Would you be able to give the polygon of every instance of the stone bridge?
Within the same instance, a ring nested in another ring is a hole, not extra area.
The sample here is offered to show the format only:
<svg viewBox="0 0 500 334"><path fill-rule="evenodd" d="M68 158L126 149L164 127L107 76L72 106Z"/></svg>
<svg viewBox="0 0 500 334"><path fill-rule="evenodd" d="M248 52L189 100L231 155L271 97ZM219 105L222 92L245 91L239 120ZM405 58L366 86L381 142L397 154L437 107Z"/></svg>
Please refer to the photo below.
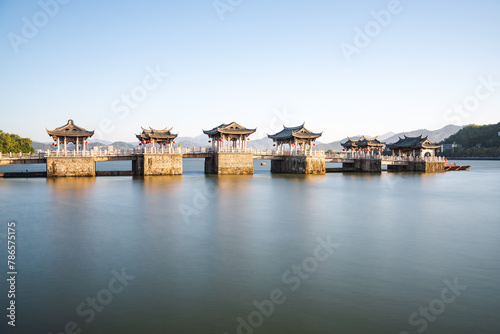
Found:
<svg viewBox="0 0 500 334"><path fill-rule="evenodd" d="M95 162L104 161L119 161L128 160L132 162L132 175L182 175L182 158L203 158L205 162L205 174L253 174L253 159L260 159L271 160L271 173L320 174L326 173L325 162L343 163L342 171L363 172L381 172L383 165L388 165L388 171L411 171L434 172L444 171L444 158L434 157L425 159L408 157L379 156L368 153L340 153L326 154L322 151L311 150L305 151L294 150L290 151L241 149L214 150L210 148L180 148L174 149L143 148L130 150L63 152L49 151L32 154L0 154L0 165L33 164L41 164L46 163L47 177L72 176L96 176Z"/></svg>

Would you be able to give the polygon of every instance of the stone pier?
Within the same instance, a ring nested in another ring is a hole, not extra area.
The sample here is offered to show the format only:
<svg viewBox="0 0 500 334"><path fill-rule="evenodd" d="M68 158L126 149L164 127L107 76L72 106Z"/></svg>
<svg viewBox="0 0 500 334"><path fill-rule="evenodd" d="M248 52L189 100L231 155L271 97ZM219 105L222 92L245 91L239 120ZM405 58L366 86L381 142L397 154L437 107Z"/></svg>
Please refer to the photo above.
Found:
<svg viewBox="0 0 500 334"><path fill-rule="evenodd" d="M445 166L445 162L428 162L421 161L417 162L409 162L409 171L417 171L429 173L439 172L443 172L445 171L444 166Z"/></svg>
<svg viewBox="0 0 500 334"><path fill-rule="evenodd" d="M232 175L249 175L253 174L253 153L232 153L220 152L218 153L214 153L209 157L205 157L205 174Z"/></svg>
<svg viewBox="0 0 500 334"><path fill-rule="evenodd" d="M381 160L379 159L355 159L354 162L343 163L343 167L344 171L349 172L349 171L354 172L380 172L382 171L382 167Z"/></svg>
<svg viewBox="0 0 500 334"><path fill-rule="evenodd" d="M47 172L47 177L83 176L84 177L93 177L96 175L95 164L95 159L92 157L47 157L47 162L46 166Z"/></svg>
<svg viewBox="0 0 500 334"><path fill-rule="evenodd" d="M406 164L394 165L387 165L387 172L423 172L427 173L444 172L445 170L444 165L445 167L445 162L437 162L413 161Z"/></svg>
<svg viewBox="0 0 500 334"><path fill-rule="evenodd" d="M325 157L317 156L284 156L279 159L275 159L271 160L271 173L278 173L301 174L325 174L326 170L325 165Z"/></svg>
<svg viewBox="0 0 500 334"><path fill-rule="evenodd" d="M136 159L132 161L132 175L143 175L147 176L160 175L181 175L183 170L182 167L182 154L145 154L141 155L138 155Z"/></svg>

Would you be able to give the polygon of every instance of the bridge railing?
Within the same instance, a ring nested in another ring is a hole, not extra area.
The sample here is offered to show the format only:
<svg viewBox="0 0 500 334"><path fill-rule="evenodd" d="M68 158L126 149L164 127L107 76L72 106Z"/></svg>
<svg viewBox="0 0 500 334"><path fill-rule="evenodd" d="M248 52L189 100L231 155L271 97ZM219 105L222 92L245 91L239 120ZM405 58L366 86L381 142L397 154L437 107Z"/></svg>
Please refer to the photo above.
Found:
<svg viewBox="0 0 500 334"><path fill-rule="evenodd" d="M336 152L332 153L326 153L326 158L341 159L371 159L375 160L380 159L380 155L374 154L371 152Z"/></svg>
<svg viewBox="0 0 500 334"><path fill-rule="evenodd" d="M227 148L217 148L207 147L207 152L222 153L252 153L252 148L235 148L231 147Z"/></svg>
<svg viewBox="0 0 500 334"><path fill-rule="evenodd" d="M327 153L326 156L327 159L361 159L378 160L396 162L417 162L421 161L430 162L445 162L445 157L431 156L426 157L414 156L383 156L369 152L337 152L335 153Z"/></svg>
<svg viewBox="0 0 500 334"><path fill-rule="evenodd" d="M252 149L252 153L255 155L286 156L316 156L320 157L325 156L325 152L324 151L316 150L291 150L293 151L285 150L262 150Z"/></svg>
<svg viewBox="0 0 500 334"><path fill-rule="evenodd" d="M12 160L15 159L40 159L44 157L43 152L42 154L38 153L20 153L22 152L16 153L11 153L13 152L8 153L4 153L0 152L0 159Z"/></svg>
<svg viewBox="0 0 500 334"><path fill-rule="evenodd" d="M69 151L56 151L48 150L44 152L40 152L39 155L43 157L88 157L111 156L126 156L138 154L142 153L142 149L115 149L113 150L103 150Z"/></svg>
<svg viewBox="0 0 500 334"><path fill-rule="evenodd" d="M0 153L0 159L8 160L27 159L40 159L48 157L91 157L114 156L127 156L147 153L148 154L191 154L217 152L240 153L251 153L255 155L268 156L313 156L324 157L328 159L369 159L393 162L417 162L421 161L430 162L445 162L445 157L431 156L425 157L415 156L382 156L365 152L346 152L326 153L320 150L294 150L290 151L284 150L260 150L248 148L244 149L240 149L230 148L215 150L210 147L188 148L166 148L168 147L154 148L144 148L105 150L73 151L57 151L49 150L36 153Z"/></svg>
<svg viewBox="0 0 500 334"><path fill-rule="evenodd" d="M382 160L386 161L399 162L445 162L445 157L437 156L429 156L425 157L415 156L416 157L410 156L383 156Z"/></svg>

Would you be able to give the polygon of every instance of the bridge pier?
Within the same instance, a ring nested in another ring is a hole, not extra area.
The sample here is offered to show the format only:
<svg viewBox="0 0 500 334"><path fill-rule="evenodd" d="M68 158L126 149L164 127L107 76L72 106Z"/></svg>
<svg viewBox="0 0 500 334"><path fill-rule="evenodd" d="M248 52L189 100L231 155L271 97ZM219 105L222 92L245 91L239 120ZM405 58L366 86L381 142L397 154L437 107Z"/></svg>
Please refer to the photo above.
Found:
<svg viewBox="0 0 500 334"><path fill-rule="evenodd" d="M47 177L63 177L68 176L89 177L93 177L96 175L95 166L95 159L92 157L47 157L46 164L47 173Z"/></svg>
<svg viewBox="0 0 500 334"><path fill-rule="evenodd" d="M232 175L253 175L253 153L239 153L221 152L217 152L205 158L205 174Z"/></svg>
<svg viewBox="0 0 500 334"><path fill-rule="evenodd" d="M430 173L439 172L444 172L445 170L444 165L445 167L445 162L437 162L417 161L412 161L414 162L409 162L408 167L408 171L414 171Z"/></svg>
<svg viewBox="0 0 500 334"><path fill-rule="evenodd" d="M136 159L132 161L132 175L142 175L146 176L159 175L182 175L182 154L149 154L145 153L145 154L138 155Z"/></svg>
<svg viewBox="0 0 500 334"><path fill-rule="evenodd" d="M382 161L379 159L354 159L354 162L346 162L342 164L344 171L349 172L349 171L354 172L381 172L382 170Z"/></svg>
<svg viewBox="0 0 500 334"><path fill-rule="evenodd" d="M277 173L300 174L325 174L326 170L325 165L325 156L284 156L279 159L275 159L271 160L271 173Z"/></svg>
<svg viewBox="0 0 500 334"><path fill-rule="evenodd" d="M387 165L387 172L421 172L428 173L445 172L445 162L441 161L410 161L405 164L393 165Z"/></svg>

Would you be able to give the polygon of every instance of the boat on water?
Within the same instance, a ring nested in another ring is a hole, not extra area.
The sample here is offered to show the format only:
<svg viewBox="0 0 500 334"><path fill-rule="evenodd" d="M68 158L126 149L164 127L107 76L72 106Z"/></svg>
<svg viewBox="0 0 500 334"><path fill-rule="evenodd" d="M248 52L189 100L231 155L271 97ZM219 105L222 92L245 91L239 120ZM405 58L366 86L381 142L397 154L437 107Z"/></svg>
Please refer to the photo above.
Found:
<svg viewBox="0 0 500 334"><path fill-rule="evenodd" d="M463 170L467 170L471 167L470 165L462 166L457 166L456 163L454 163L446 162L445 167L445 171L454 171Z"/></svg>

